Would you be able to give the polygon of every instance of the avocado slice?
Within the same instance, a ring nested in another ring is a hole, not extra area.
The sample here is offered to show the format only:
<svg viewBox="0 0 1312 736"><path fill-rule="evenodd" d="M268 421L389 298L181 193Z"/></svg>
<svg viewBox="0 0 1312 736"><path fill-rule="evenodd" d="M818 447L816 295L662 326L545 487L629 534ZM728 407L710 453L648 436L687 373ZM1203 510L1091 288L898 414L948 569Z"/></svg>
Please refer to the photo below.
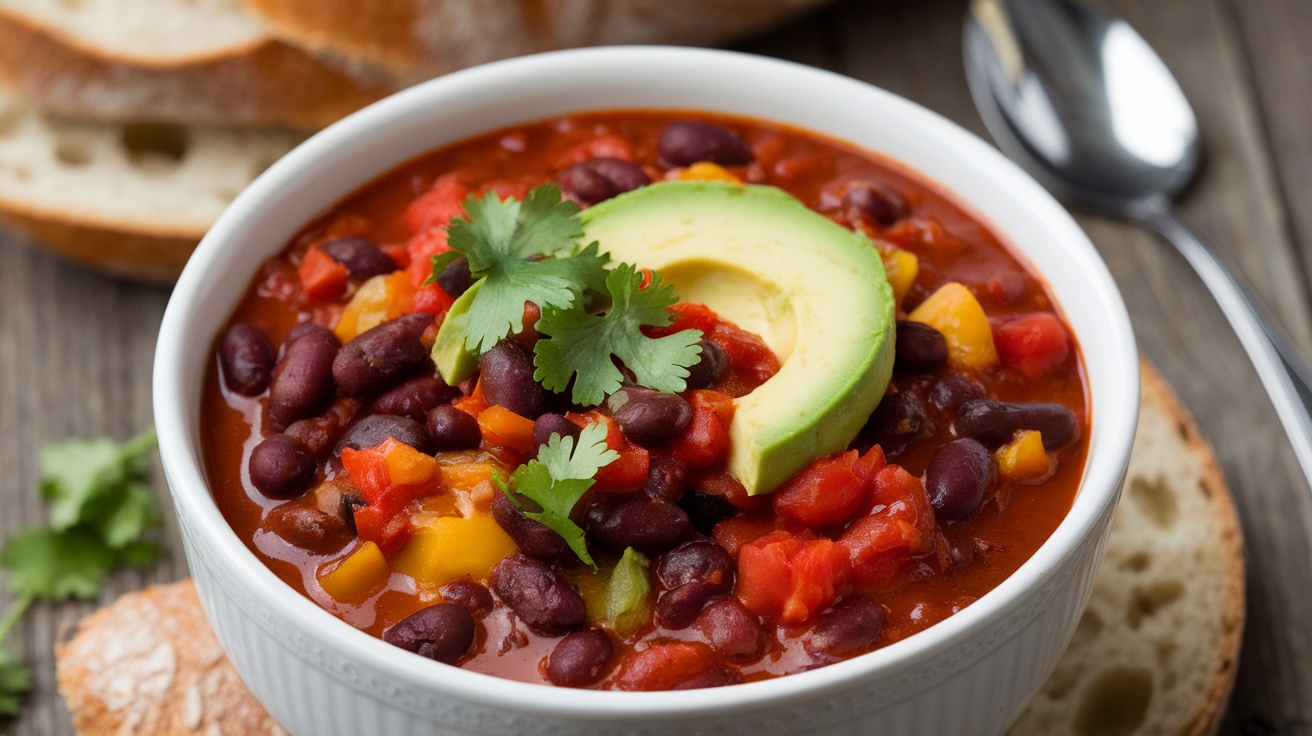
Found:
<svg viewBox="0 0 1312 736"><path fill-rule="evenodd" d="M704 303L735 324L761 336L781 360L781 371L748 395L738 399L730 431L731 449L728 468L751 494L769 493L815 458L840 451L851 443L883 396L892 373L894 338L894 300L879 255L869 240L815 212L784 191L774 187L706 181L652 183L582 211L586 242L599 241L615 262L631 262L658 271L683 300Z"/></svg>
<svg viewBox="0 0 1312 736"><path fill-rule="evenodd" d="M467 290L452 303L440 327L431 351L431 357L441 376L447 384L453 386L473 374L478 365L478 355L465 348L464 328L468 320L469 309L483 282L479 280L474 282Z"/></svg>

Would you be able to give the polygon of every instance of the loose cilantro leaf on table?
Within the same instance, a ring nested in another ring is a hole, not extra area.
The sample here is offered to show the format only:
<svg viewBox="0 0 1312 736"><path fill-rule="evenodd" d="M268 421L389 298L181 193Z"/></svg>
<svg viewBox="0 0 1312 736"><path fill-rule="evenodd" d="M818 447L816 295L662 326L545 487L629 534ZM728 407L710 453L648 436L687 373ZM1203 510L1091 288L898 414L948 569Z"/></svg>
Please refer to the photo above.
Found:
<svg viewBox="0 0 1312 736"><path fill-rule="evenodd" d="M663 327L669 325L672 318L667 308L678 300L671 287L663 284L658 274L653 273L649 286L640 288L643 276L632 264L620 264L607 275L605 284L611 300L610 310L604 315L590 314L582 310L544 309L537 326L538 331L551 338L537 342L535 349L535 379L548 389L559 392L565 390L574 376L573 401L586 406L596 405L621 387L622 374L611 357L617 358L632 372L638 384L663 391L678 393L685 389L690 367L699 361L701 330L686 330L659 338L648 337L640 330L644 326Z"/></svg>
<svg viewBox="0 0 1312 736"><path fill-rule="evenodd" d="M607 427L598 423L584 428L577 439L554 434L548 443L539 449L537 458L521 466L511 475L510 480L518 492L538 504L543 511L535 512L525 510L509 489L503 485L502 489L527 517L540 522L558 533L581 560L595 571L597 566L587 551L583 530L569 518L578 501L595 482L594 477L599 469L618 459L620 455L606 445Z"/></svg>
<svg viewBox="0 0 1312 736"><path fill-rule="evenodd" d="M22 697L30 689L32 679L30 671L19 663L7 649L0 647L0 717L18 715Z"/></svg>

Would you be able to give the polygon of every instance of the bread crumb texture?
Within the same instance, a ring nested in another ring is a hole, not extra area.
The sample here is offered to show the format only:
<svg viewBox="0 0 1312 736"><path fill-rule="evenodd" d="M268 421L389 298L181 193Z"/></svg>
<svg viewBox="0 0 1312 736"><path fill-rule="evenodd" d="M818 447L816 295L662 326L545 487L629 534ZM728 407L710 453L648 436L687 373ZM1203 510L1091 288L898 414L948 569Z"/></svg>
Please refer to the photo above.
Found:
<svg viewBox="0 0 1312 736"><path fill-rule="evenodd" d="M88 617L70 641L57 646L57 679L72 713L75 727L85 736L176 735L191 734L247 736L286 734L241 682L203 616L193 583L188 580L127 595Z"/></svg>
<svg viewBox="0 0 1312 736"><path fill-rule="evenodd" d="M1144 362L1141 414L1123 493L1113 521L1106 556L1097 575L1091 599L1068 648L1050 679L1012 730L1012 736L1059 734L1086 736L1194 735L1215 733L1233 684L1244 617L1242 543L1237 516L1210 448L1157 372Z"/></svg>

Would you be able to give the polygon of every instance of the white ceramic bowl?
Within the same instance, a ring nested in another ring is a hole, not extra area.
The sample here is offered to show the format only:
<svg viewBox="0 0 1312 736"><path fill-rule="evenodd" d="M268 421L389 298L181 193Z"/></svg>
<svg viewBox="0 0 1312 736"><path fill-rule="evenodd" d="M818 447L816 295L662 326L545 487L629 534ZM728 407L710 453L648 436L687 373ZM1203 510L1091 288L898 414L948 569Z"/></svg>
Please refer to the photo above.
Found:
<svg viewBox="0 0 1312 736"><path fill-rule="evenodd" d="M276 718L295 734L783 734L997 734L1007 727L1050 672L1077 622L1099 563L1131 447L1138 407L1137 351L1122 300L1095 250L1066 212L1031 179L987 145L946 120L899 97L847 78L790 63L717 51L629 47L560 52L500 62L447 76L389 98L326 129L280 160L239 196L201 243L176 286L162 325L155 363L154 397L161 452L194 579L217 634L241 675ZM280 250L300 227L364 183L419 154L486 131L572 112L628 108L702 109L777 121L821 133L898 160L944 186L1032 263L1053 289L1083 351L1091 397L1090 459L1072 511L1051 537L1015 574L961 613L891 646L832 666L767 681L707 690L645 693L574 690L508 681L436 663L386 645L333 617L279 581L233 534L213 502L203 471L198 423L200 389L214 339L262 261Z"/></svg>

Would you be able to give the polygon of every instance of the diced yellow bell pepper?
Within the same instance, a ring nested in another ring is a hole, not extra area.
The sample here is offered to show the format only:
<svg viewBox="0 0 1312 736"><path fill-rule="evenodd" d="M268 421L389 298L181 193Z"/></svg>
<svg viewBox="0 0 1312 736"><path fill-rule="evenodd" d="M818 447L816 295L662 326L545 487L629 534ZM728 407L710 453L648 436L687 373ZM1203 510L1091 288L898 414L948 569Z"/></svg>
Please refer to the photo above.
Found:
<svg viewBox="0 0 1312 736"><path fill-rule="evenodd" d="M343 310L334 331L343 343L363 332L387 320L401 316L412 309L416 290L406 270L399 270L389 274L375 276L363 283Z"/></svg>
<svg viewBox="0 0 1312 736"><path fill-rule="evenodd" d="M323 591L335 600L345 603L357 603L366 599L381 589L386 583L390 574L389 566L382 552L374 542L365 542L335 567L320 575L319 581Z"/></svg>
<svg viewBox="0 0 1312 736"><path fill-rule="evenodd" d="M494 472L499 470L492 462L475 462L444 465L442 469L443 484L450 488L469 490L483 482L490 481Z"/></svg>
<svg viewBox="0 0 1312 736"><path fill-rule="evenodd" d="M722 166L711 162L697 162L675 174L674 178L678 180L702 180L723 181L742 184L742 180Z"/></svg>
<svg viewBox="0 0 1312 736"><path fill-rule="evenodd" d="M984 310L971 292L963 284L951 282L938 289L908 315L908 319L930 325L943 334L947 344L950 364L960 368L981 369L997 364L998 360L991 327Z"/></svg>
<svg viewBox="0 0 1312 736"><path fill-rule="evenodd" d="M486 581L495 565L502 559L519 549L491 516L479 514L469 518L453 517L441 517L415 528L410 539L393 564L397 571L410 576L420 583L439 586L467 576L476 581Z"/></svg>
<svg viewBox="0 0 1312 736"><path fill-rule="evenodd" d="M1028 430L1017 436L1013 441L999 449L995 454L999 475L1005 480L1024 480L1045 477L1051 470L1050 460L1043 446L1040 431Z"/></svg>
<svg viewBox="0 0 1312 736"><path fill-rule="evenodd" d="M395 485L413 486L438 482L442 476L435 458L393 438L389 438L380 447L388 468L390 482Z"/></svg>
<svg viewBox="0 0 1312 736"><path fill-rule="evenodd" d="M919 259L914 253L900 248L893 248L881 253L887 278L893 291L895 304L900 305L914 283L919 271Z"/></svg>

